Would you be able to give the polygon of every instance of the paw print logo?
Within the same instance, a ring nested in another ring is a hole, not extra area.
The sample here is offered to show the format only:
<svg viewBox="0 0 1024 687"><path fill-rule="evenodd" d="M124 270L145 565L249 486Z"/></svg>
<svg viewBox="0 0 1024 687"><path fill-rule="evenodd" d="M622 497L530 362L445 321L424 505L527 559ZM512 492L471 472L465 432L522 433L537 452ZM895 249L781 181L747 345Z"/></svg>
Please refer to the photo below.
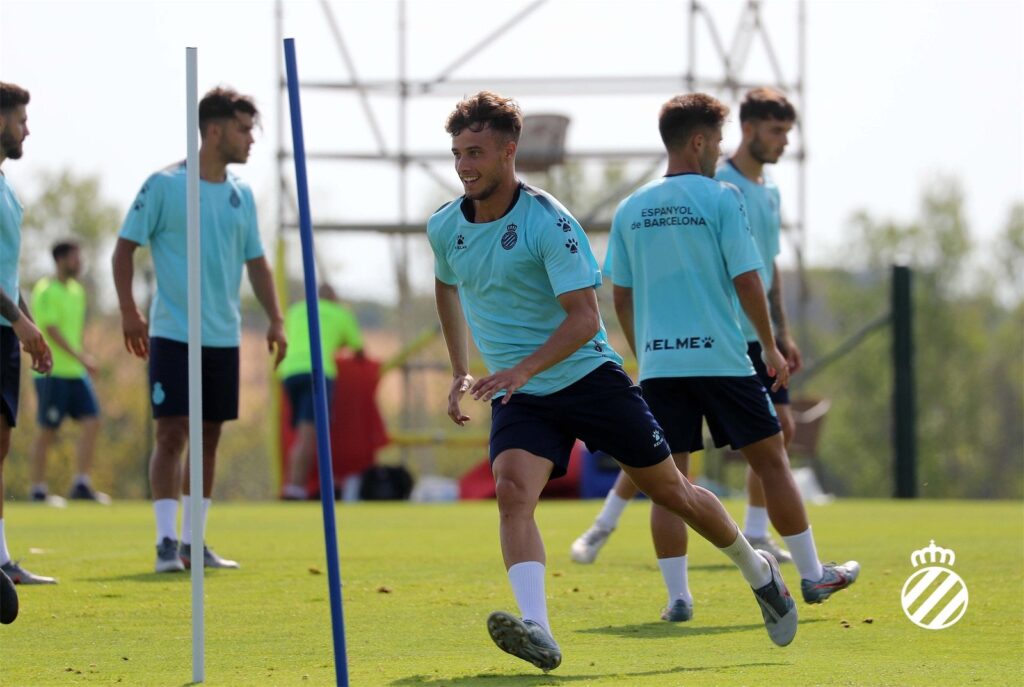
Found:
<svg viewBox="0 0 1024 687"><path fill-rule="evenodd" d="M565 245L571 253L576 254L578 253L578 243L575 238L569 238Z"/></svg>
<svg viewBox="0 0 1024 687"><path fill-rule="evenodd" d="M557 220L556 224L563 232L567 232L571 231L572 227L566 217L561 217Z"/></svg>
<svg viewBox="0 0 1024 687"><path fill-rule="evenodd" d="M703 348L709 349L713 347L714 341L713 337L708 336L702 338L701 343Z"/></svg>

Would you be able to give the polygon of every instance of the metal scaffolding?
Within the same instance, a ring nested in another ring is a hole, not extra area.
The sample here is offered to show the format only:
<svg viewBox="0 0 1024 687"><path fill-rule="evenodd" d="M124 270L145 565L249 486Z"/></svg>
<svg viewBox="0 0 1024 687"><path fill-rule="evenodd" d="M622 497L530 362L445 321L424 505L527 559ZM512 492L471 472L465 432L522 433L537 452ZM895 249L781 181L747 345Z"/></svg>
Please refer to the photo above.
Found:
<svg viewBox="0 0 1024 687"><path fill-rule="evenodd" d="M409 145L409 104L415 99L438 97L452 98L484 89L515 95L632 97L704 91L729 102L737 102L745 90L759 86L773 86L787 93L799 112L794 143L782 163L797 165L796 207L788 210L784 228L788 244L794 251L798 271L803 276L806 233L805 161L807 148L803 125L807 117L805 93L805 0L796 0L796 74L785 75L763 16L761 0L748 0L740 11L738 23L728 44L715 16L717 5L705 0L684 2L687 13L686 68L682 74L619 76L539 76L457 78L455 74L497 38L527 21L541 6L559 0L532 0L429 78L410 78L408 60L409 25L406 0L397 0L397 72L394 79L360 79L353 56L329 0L319 0L323 18L348 73L337 80L306 80L300 84L304 92L318 91L347 96L350 115L365 117L375 148L367 153L341 149L327 150L309 146L307 160L354 165L387 165L398 170L396 221L352 222L340 217L313 217L316 231L378 232L396 236L392 251L402 323L407 321L406 312L411 296L409 275L409 236L425 233L425 217L411 217L409 177L412 170L424 173L452 196L460 193L436 168L452 164L447 150L434 153L413 152ZM574 149L565 151L566 162L619 161L642 163L642 172L616 187L590 207L573 209L588 232L607 232L610 226L606 210L654 174L665 159L664 149ZM297 228L297 216L287 180L291 157L284 134L286 83L279 71L277 147L278 232ZM383 127L371 105L371 97L393 97L397 104L397 128L394 147L387 145ZM759 40L772 77L769 82L747 78L752 46ZM703 76L705 65L698 65L699 47L705 47L709 40L720 76ZM284 1L275 1L278 46L283 35ZM402 343L410 341L415 333L402 330ZM801 276L801 304L806 299Z"/></svg>

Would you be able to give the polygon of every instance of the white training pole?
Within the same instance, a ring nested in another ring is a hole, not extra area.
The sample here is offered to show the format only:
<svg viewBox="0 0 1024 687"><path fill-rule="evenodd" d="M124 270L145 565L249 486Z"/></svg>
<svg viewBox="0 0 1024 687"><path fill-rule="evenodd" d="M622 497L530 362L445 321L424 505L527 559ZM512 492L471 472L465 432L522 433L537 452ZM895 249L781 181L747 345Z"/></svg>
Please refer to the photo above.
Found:
<svg viewBox="0 0 1024 687"><path fill-rule="evenodd" d="M201 298L198 127L197 62L197 48L186 48L187 126L186 186L187 216L188 344L190 491L191 527L191 569L193 649L193 683L204 682L204 545L202 521L203 501L202 390L201 367Z"/></svg>

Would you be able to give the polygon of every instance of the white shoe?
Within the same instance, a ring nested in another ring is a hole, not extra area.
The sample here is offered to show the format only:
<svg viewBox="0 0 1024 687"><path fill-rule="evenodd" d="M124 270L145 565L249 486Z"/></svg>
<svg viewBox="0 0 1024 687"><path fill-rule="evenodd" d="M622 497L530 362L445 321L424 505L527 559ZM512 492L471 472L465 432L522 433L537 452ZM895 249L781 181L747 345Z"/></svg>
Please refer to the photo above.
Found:
<svg viewBox="0 0 1024 687"><path fill-rule="evenodd" d="M595 524L574 541L570 549L570 557L574 562L582 564L589 564L594 562L600 550L607 541L613 530L606 529Z"/></svg>

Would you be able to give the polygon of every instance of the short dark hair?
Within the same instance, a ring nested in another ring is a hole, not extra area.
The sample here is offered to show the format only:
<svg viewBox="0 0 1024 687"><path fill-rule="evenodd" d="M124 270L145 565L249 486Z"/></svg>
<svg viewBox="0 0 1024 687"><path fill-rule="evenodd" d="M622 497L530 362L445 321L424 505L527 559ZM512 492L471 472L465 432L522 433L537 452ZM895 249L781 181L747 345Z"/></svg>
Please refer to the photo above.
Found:
<svg viewBox="0 0 1024 687"><path fill-rule="evenodd" d="M198 117L200 132L205 134L207 125L212 121L234 118L238 113L247 114L258 120L259 112L251 96L242 95L230 88L222 87L217 87L205 93L198 106Z"/></svg>
<svg viewBox="0 0 1024 687"><path fill-rule="evenodd" d="M503 97L496 93L484 90L457 103L455 110L448 117L445 128L450 135L456 136L466 129L476 132L488 127L497 132L504 134L511 140L518 143L522 129L523 117L520 107L514 99Z"/></svg>
<svg viewBox="0 0 1024 687"><path fill-rule="evenodd" d="M776 89L768 87L759 87L749 91L740 106L740 123L752 120L760 120L773 119L788 122L795 121L797 115L794 107L782 92Z"/></svg>
<svg viewBox="0 0 1024 687"><path fill-rule="evenodd" d="M62 240L54 244L51 251L53 258L55 262L71 253L80 249L80 245L76 242L71 240Z"/></svg>
<svg viewBox="0 0 1024 687"><path fill-rule="evenodd" d="M28 91L12 83L4 82L0 82L0 111L8 111L16 107L27 105L30 100L30 95Z"/></svg>
<svg viewBox="0 0 1024 687"><path fill-rule="evenodd" d="M685 144L698 128L714 128L722 126L729 112L729 108L712 96L702 93L692 93L673 97L662 106L659 116L659 131L664 144L669 150Z"/></svg>

